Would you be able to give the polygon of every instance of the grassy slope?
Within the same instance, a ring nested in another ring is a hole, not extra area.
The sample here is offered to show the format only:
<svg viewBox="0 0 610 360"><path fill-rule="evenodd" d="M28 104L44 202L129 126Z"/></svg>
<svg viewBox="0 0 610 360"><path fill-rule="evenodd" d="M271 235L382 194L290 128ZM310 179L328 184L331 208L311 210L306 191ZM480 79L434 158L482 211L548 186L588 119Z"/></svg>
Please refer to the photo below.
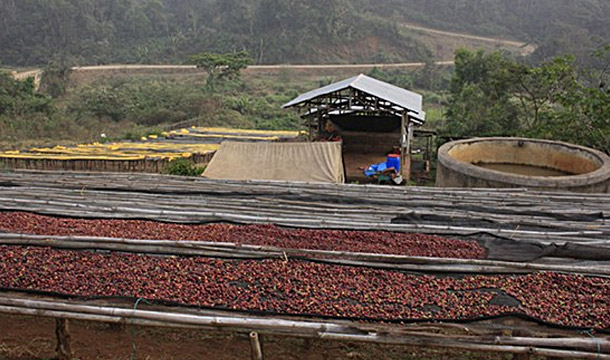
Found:
<svg viewBox="0 0 610 360"><path fill-rule="evenodd" d="M135 133L144 132L153 128L161 128L173 121L152 125L148 124L140 125L135 124L136 119L128 118L119 122L109 120L103 116L92 117L88 114L80 114L67 119L63 114L63 110L71 108L80 101L87 101L78 95L93 89L110 88L121 82L138 83L145 89L150 83L171 87L187 96L203 99L206 95L199 91L203 86L205 80L200 76L189 74L136 74L109 72L105 73L74 76L75 82L71 84L66 95L58 100L60 110L52 120L44 122L36 121L13 128L13 136L0 136L0 148L21 148L31 145L57 143L69 143L99 140L99 134L104 133L112 137L122 137L126 132ZM227 125L241 127L255 127L270 128L282 114L278 109L281 104L300 93L339 80L356 75L360 72L348 68L345 70L286 70L250 73L244 73L244 85L229 92L230 100L233 104L230 110L219 113L209 104L199 104L195 100L193 106L202 106L197 115L201 125ZM461 47L494 50L503 46L491 42L447 36L404 28L400 28L401 33L427 45L436 60L452 59L454 50ZM439 122L443 115L443 101L435 94L426 94L426 106L431 126ZM362 46L367 49L376 44L376 39L370 39ZM353 54L346 52L341 56L349 60ZM293 113L287 113L287 117L292 117L292 123L296 123ZM194 117L192 111L187 111L190 115L184 118ZM422 91L413 86L405 86L418 91ZM222 94L219 98L224 98L228 94ZM519 51L514 46L511 51ZM245 105L240 103L246 98Z"/></svg>
<svg viewBox="0 0 610 360"><path fill-rule="evenodd" d="M343 70L277 70L266 72L246 72L243 76L243 84L213 97L203 91L205 79L202 75L184 74L116 74L108 73L75 77L64 96L57 100L58 112L50 120L25 122L13 130L13 136L0 138L0 148L24 148L32 146L98 141L102 133L112 138L119 138L130 132L136 137L141 133L166 127L177 121L163 121L153 124L136 124L136 119L112 120L107 116L93 115L79 108L96 108L90 102L98 97L100 92L115 94L119 105L125 103L140 103L144 109L156 105L157 97L169 98L167 107L173 107L169 114L184 107L185 119L194 118L193 125L227 125L237 127L255 128L296 127L296 116L294 112L280 109L281 105L303 92L359 74L358 70L347 69ZM426 110L429 114L430 123L434 124L442 114L442 96L424 92L431 101L426 103ZM127 99L128 95L140 89L142 95L134 100ZM182 99L188 99L182 103L176 103Z"/></svg>

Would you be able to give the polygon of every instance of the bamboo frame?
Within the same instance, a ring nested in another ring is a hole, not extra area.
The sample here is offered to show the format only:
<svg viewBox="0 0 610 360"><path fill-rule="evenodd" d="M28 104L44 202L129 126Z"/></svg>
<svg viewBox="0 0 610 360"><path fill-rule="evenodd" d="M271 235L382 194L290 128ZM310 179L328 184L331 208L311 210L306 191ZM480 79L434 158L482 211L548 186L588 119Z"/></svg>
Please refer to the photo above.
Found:
<svg viewBox="0 0 610 360"><path fill-rule="evenodd" d="M413 231L438 234L466 234L482 231L510 237L519 242L545 244L584 244L605 249L610 248L610 195L546 193L523 190L403 188L275 182L250 182L218 181L149 175L64 173L58 172L25 171L0 174L0 209L33 211L47 214L86 217L165 220L180 223L199 223L209 221L229 221L241 223L274 223L279 225L319 228ZM136 325L231 331L256 331L263 334L400 345L425 345L467 350L517 353L568 358L610 359L608 338L594 339L570 336L557 338L498 336L493 328L481 328L466 335L434 334L435 329L453 326L463 332L466 325L446 324L388 327L375 324L311 321L280 318L261 318L211 312L200 314L166 309L144 312L109 306L95 306L58 301L21 299L0 293L0 313L122 323L133 318ZM128 251L170 253L222 257L255 257L302 256L335 263L425 271L470 271L483 273L487 271L561 271L603 276L608 274L607 262L583 266L573 263L514 263L497 261L425 258L390 255L279 248L220 243L73 237L58 237L0 234L0 243L16 245L38 245L75 248L104 248ZM442 219L423 223L396 224L391 221L398 215L410 212L421 216L442 215ZM467 221L482 219L502 227L495 229L490 227L447 224L448 220Z"/></svg>
<svg viewBox="0 0 610 360"><path fill-rule="evenodd" d="M389 187L359 186L327 186L319 184L269 182L246 182L214 181L196 178L188 179L142 175L121 175L115 174L95 175L43 173L0 173L0 182L8 186L0 187L0 209L29 211L66 216L112 218L138 218L183 223L197 223L219 221L243 223L273 223L278 225L311 228L326 228L418 232L432 234L467 234L483 232L511 238L517 241L532 242L544 245L573 243L610 248L610 220L603 216L604 211L610 213L610 199L609 195L559 194L529 192L522 190L478 190L410 188L404 191ZM422 218L429 217L433 219L425 222L414 221L403 223L393 222L404 213Z"/></svg>
<svg viewBox="0 0 610 360"><path fill-rule="evenodd" d="M467 234L483 232L546 245L552 244L563 245L570 242L610 248L610 221L604 218L570 221L570 217L588 216L610 208L605 196L572 198L567 201L555 201L548 195L526 197L514 192L503 194L474 191L466 195L450 191L431 193L382 193L365 187L360 191L352 191L348 188L339 192L332 190L276 186L272 185L262 190L243 182L238 188L229 184L209 186L199 185L195 194L173 195L162 193L173 189L171 184L155 183L143 191L163 191L158 193L86 190L87 184L77 180L80 189L71 189L62 182L63 188L25 186L16 188L6 187L0 188L0 209L28 211L67 216L104 218L147 219L183 223L196 223L220 221L243 223L263 223L310 228L324 228L401 231L435 234ZM441 219L424 222L394 223L393 219L406 212L422 217L433 215ZM134 188L117 184L115 190L126 190ZM112 183L113 178L107 174L104 183ZM320 197L337 199L329 202L318 199ZM498 199L483 200L494 195L501 195ZM204 201L196 192L207 193ZM303 201L293 200L296 193ZM226 197L235 192L244 195ZM252 195L261 194L253 200ZM529 212L522 212L525 206Z"/></svg>
<svg viewBox="0 0 610 360"><path fill-rule="evenodd" d="M76 171L99 172L138 173L162 173L172 162L168 159L119 160L121 159L107 160L81 160L77 159L69 160L61 160L34 158L0 158L0 169L18 169L48 171ZM189 158L184 158L197 165L208 165L215 153L214 152L203 154L194 154Z"/></svg>
<svg viewBox="0 0 610 360"><path fill-rule="evenodd" d="M92 305L51 299L35 300L4 294L0 296L0 313L49 317L59 317L68 319L120 323L132 322L137 325L183 328L201 328L207 330L254 332L280 336L290 336L331 340L395 345L430 346L463 350L523 354L532 354L562 358L595 359L609 360L610 341L606 338L565 337L548 339L540 338L442 334L396 326L340 322L290 319L248 316L244 317L232 313L184 312L179 310L156 307L156 310L139 310L127 309L111 305Z"/></svg>
<svg viewBox="0 0 610 360"><path fill-rule="evenodd" d="M248 245L246 238L242 244L197 241L150 240L86 237L13 234L0 234L0 245L41 246L64 249L87 250L104 250L125 252L231 258L240 259L284 259L288 257L298 259L314 259L321 262L344 265L373 267L381 269L426 272L492 274L512 274L545 271L580 274L589 276L610 277L610 266L604 266L597 263L587 266L567 264L547 264L469 259L439 258L350 252L283 248L268 246Z"/></svg>

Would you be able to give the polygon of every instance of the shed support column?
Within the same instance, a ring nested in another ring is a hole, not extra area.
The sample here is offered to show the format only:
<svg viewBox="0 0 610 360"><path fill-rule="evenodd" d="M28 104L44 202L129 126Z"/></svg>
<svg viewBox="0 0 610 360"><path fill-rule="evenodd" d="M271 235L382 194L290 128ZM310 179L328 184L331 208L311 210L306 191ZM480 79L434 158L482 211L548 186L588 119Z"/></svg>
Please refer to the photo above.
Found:
<svg viewBox="0 0 610 360"><path fill-rule="evenodd" d="M405 180L407 186L409 182L411 177L411 165L412 161L411 156L412 151L411 151L413 136L413 124L410 122L407 114L403 114L402 118L401 131L401 174Z"/></svg>
<svg viewBox="0 0 610 360"><path fill-rule="evenodd" d="M296 110L297 118L297 127L299 135L299 138L303 130L303 119L301 115L301 113L299 109Z"/></svg>
<svg viewBox="0 0 610 360"><path fill-rule="evenodd" d="M432 138L431 136L427 138L426 152L425 157L425 169L426 173L430 173L431 169L431 165L432 147Z"/></svg>
<svg viewBox="0 0 610 360"><path fill-rule="evenodd" d="M312 142L313 138L312 129L312 122L311 117L308 117L307 123L308 141L311 142Z"/></svg>

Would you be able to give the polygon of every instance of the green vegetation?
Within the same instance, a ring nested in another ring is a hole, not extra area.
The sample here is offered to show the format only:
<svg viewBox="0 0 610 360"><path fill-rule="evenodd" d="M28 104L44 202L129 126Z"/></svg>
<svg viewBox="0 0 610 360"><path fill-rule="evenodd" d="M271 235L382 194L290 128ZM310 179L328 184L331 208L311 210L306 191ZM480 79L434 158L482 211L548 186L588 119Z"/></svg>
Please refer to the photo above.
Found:
<svg viewBox="0 0 610 360"><path fill-rule="evenodd" d="M326 73L316 76L284 71L274 74L240 76L240 71L250 64L395 62L418 60L427 63L423 71L373 70L369 75L424 94L429 127L437 127L450 136L522 135L566 140L610 151L608 81L610 49L600 45L610 42L610 3L606 0L437 0L329 0L325 1L267 0L8 0L3 3L3 20L0 24L0 62L15 69L30 66L44 66L45 71L39 91L35 93L33 81L16 82L6 74L0 75L0 147L32 139L99 141L103 132L108 138L130 138L175 124L271 129L296 129L298 116L279 107L299 93L355 74ZM447 54L448 44L435 44L432 36L399 26L406 22L442 29L514 39L539 45L531 57L518 59L504 53L460 51L456 54L456 69L434 65L432 54ZM100 79L83 85L70 82L71 65L118 63L182 63L186 61L204 69L208 76L182 75L120 76Z"/></svg>
<svg viewBox="0 0 610 360"><path fill-rule="evenodd" d="M591 50L610 40L610 3L606 0L514 0L510 1L502 0L383 0L374 2L375 13L400 21L406 21L440 29L528 41L540 46L534 55L535 61L550 61L557 55L572 54L580 61L588 61Z"/></svg>
<svg viewBox="0 0 610 360"><path fill-rule="evenodd" d="M436 65L432 62L428 62L423 70L407 71L398 69L392 70L384 70L376 68L370 71L368 75L375 78L395 85L407 89L415 89L424 90L433 93L442 91L448 88L450 83L453 70L449 67Z"/></svg>
<svg viewBox="0 0 610 360"><path fill-rule="evenodd" d="M313 1L273 0L4 0L2 6L2 20L0 24L0 62L12 66L42 65L52 61L59 64L150 63L180 62L190 55L204 52L231 53L247 50L257 63L383 62L409 60L426 61L437 49L414 31L401 32L400 23L411 22L435 28L528 41L541 45L534 57L539 61L547 61L558 55L571 52L578 59L586 59L589 51L610 38L610 3L606 0L434 0L317 0Z"/></svg>
<svg viewBox="0 0 610 360"><path fill-rule="evenodd" d="M189 176L194 177L201 176L205 170L205 167L199 167L197 166L187 159L181 158L182 159L177 159L171 162L167 168L165 169L164 173L168 175L183 176Z"/></svg>
<svg viewBox="0 0 610 360"><path fill-rule="evenodd" d="M29 79L25 81L19 81L15 80L7 73L0 73L0 139L6 139L17 133L22 133L27 136L32 136L40 131L44 131L50 124L51 119L55 117L55 106L53 101L50 96L36 93L33 79Z"/></svg>
<svg viewBox="0 0 610 360"><path fill-rule="evenodd" d="M53 108L52 99L48 96L41 94L35 93L34 79L30 78L24 81L17 81L7 73L0 73L0 116L8 118L18 118L23 116L39 114L52 114Z"/></svg>
<svg viewBox="0 0 610 360"><path fill-rule="evenodd" d="M252 55L257 63L372 61L376 58L423 60L428 54L425 45L401 34L390 20L379 21L361 10L370 0L330 0L320 1L270 0L187 0L7 0L2 3L3 19L0 23L0 62L13 65L38 65L53 61L65 64L146 63L181 62L190 55L203 52L228 53L246 50Z"/></svg>
<svg viewBox="0 0 610 360"><path fill-rule="evenodd" d="M110 141L120 139L138 140L143 136L154 134L160 135L161 131L171 125L182 122L186 126L222 126L265 129L297 129L297 117L295 113L282 110L281 105L293 98L308 84L284 82L282 76L276 79L267 77L244 80L236 73L229 76L220 76L215 80L213 88L209 86L209 77L198 75L173 75L123 76L103 78L82 84L68 82L68 76L58 69L45 73L40 90L36 93L32 79L22 82L14 80L8 73L0 74L0 148L22 147L50 142Z"/></svg>
<svg viewBox="0 0 610 360"><path fill-rule="evenodd" d="M499 52L488 54L481 52L474 53L466 50L460 50L456 55L456 67L451 86L451 96L447 110L447 121L443 130L445 134L453 136L524 136L562 140L596 148L610 153L610 75L607 69L602 70L582 69L578 67L571 56L559 57L536 66L524 64ZM610 45L594 53L595 60L606 59L610 54Z"/></svg>
<svg viewBox="0 0 610 360"><path fill-rule="evenodd" d="M189 58L189 62L195 64L198 68L202 68L206 72L208 76L206 84L208 90L213 90L220 84L226 81L239 80L240 71L247 68L253 61L249 54L244 51L236 53L221 54L209 53L204 53L193 55Z"/></svg>

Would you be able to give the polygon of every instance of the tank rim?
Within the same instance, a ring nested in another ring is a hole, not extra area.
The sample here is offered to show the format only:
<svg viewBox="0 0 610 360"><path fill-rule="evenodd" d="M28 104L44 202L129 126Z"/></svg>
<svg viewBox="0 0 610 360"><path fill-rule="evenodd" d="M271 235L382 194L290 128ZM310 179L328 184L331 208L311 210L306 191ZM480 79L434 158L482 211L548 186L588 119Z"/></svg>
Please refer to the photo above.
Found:
<svg viewBox="0 0 610 360"><path fill-rule="evenodd" d="M582 146L559 141L539 139L511 137L500 137L480 138L481 137L450 142L443 145L439 148L438 155L438 162L445 167L462 174L479 178L490 181L513 184L523 186L557 188L562 188L584 186L601 182L610 179L610 157L602 152L597 150ZM448 152L457 146L468 144L484 142L517 142L521 141L525 142L555 145L582 151L590 154L599 160L601 164L600 168L592 172L586 174L563 176L550 177L513 174L482 168L471 163L459 160L450 155Z"/></svg>

